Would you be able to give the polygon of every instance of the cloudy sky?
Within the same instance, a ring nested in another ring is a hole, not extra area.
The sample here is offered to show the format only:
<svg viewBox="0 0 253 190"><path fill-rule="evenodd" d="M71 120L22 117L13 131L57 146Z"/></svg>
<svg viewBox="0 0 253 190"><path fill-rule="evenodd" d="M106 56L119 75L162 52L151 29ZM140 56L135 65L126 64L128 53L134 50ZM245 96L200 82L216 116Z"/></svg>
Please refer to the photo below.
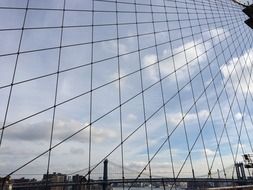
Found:
<svg viewBox="0 0 253 190"><path fill-rule="evenodd" d="M86 174L87 170L83 169L94 166L107 157L111 163L111 175L121 172L122 161L126 175L132 170L132 177L136 177L146 166L150 159L152 176L191 176L194 168L196 176L206 175L210 169L214 173L225 168L228 175L234 162L242 160L242 154L252 152L251 136L247 135L252 133L252 104L253 82L251 77L253 54L251 29L243 23L247 18L241 11L241 7L229 0L215 1L192 1L142 0L122 0L117 2L110 0L65 0L46 0L42 1L34 0L0 0L0 119L2 135L0 149L0 175L5 176L39 155L36 159L13 174L26 175L39 177L46 172L49 158L48 150L52 147L49 172L73 173L80 170L79 174ZM148 167L141 176L145 177L149 172ZM92 175L102 172L95 169ZM52 146L49 145L52 134Z"/></svg>

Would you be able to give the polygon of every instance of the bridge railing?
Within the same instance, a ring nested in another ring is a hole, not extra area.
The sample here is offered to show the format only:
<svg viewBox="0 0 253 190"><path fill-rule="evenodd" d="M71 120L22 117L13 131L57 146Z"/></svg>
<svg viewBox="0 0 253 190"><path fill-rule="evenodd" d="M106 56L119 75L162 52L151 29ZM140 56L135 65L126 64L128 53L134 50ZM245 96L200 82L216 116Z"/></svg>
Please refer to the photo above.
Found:
<svg viewBox="0 0 253 190"><path fill-rule="evenodd" d="M18 183L12 184L12 189L23 190L25 189L44 190L46 186L50 190L67 190L71 189L76 190L110 190L117 189L115 190L124 189L128 189L139 188L140 190L145 189L151 189L156 188L165 190L169 189L173 189L177 187L186 189L213 188L221 188L235 186L243 186L247 185L248 186L253 185L253 180L246 180L246 181L234 179L216 178L177 178L179 179L171 178L141 178L137 180L135 179L110 179L105 182L104 180L96 180L81 182L66 181L64 182L56 182L46 183L45 181L41 181L25 183ZM103 185L106 184L106 186Z"/></svg>

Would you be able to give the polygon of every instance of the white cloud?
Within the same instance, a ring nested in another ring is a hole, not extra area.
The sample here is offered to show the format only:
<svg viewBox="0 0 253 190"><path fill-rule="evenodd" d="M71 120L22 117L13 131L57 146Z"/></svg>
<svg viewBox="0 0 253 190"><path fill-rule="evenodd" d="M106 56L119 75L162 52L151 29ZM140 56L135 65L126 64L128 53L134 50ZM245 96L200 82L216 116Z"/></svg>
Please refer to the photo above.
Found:
<svg viewBox="0 0 253 190"><path fill-rule="evenodd" d="M205 45L201 44L195 47L194 45L200 43L192 41L185 44L184 45L174 49L173 52L181 52L183 53L175 54L173 58L167 59L165 58L169 57L168 52L169 52L167 49L163 50L162 56L167 60L160 64L161 74L164 76L168 75L176 71L177 71L177 76L179 80L181 80L185 79L187 69L186 64L189 63L188 65L191 72L195 72L198 60L196 59L200 54L204 52L204 46ZM144 66L155 65L157 65L157 56L153 54L150 54L145 56L143 60ZM152 68L148 68L150 79L150 80L155 81L159 80L159 76L157 71L154 67ZM203 61L205 60L201 57L200 56L199 61ZM184 48L187 49L185 52L182 52Z"/></svg>
<svg viewBox="0 0 253 190"><path fill-rule="evenodd" d="M238 121L242 119L243 115L242 114L238 112L238 113L235 114L235 119Z"/></svg>
<svg viewBox="0 0 253 190"><path fill-rule="evenodd" d="M211 49L212 43L206 40L204 43L202 39L197 39L199 40L195 40L185 43L185 44L175 48L171 51L174 53L173 58L167 59L171 54L168 49L164 49L162 53L162 57L166 60L160 63L161 74L164 76L168 75L176 70L177 74L178 80L183 80L187 78L187 70L189 68L191 74L195 73L198 68L198 63L202 63L206 60L206 56L200 56L205 53L206 49ZM205 38L213 38L215 43L217 43L229 36L229 32L225 31L223 28L213 29L204 33ZM148 54L143 59L144 66L154 65L157 61L157 56L154 54ZM159 76L157 70L154 68L149 68L150 81L157 81Z"/></svg>
<svg viewBox="0 0 253 190"><path fill-rule="evenodd" d="M246 94L247 92L252 93L253 93L253 82L251 78L252 63L253 57L253 49L250 49L239 57L235 57L228 62L228 63L221 66L221 71L224 78L224 82L225 84L227 80L229 80L227 86L228 90L232 90L233 84L235 88L236 87L237 87L239 82L242 89L242 91L238 91L239 93L241 92ZM241 74L242 76L240 81L240 78Z"/></svg>
<svg viewBox="0 0 253 190"><path fill-rule="evenodd" d="M138 119L136 115L135 114L131 114L131 113L127 115L127 120L130 121L136 121Z"/></svg>
<svg viewBox="0 0 253 190"><path fill-rule="evenodd" d="M126 45L131 44L132 40L131 39L126 42L128 43L119 42L118 44L117 40L112 40L108 42L102 42L102 47L104 52L110 52L114 54L117 52L118 46L119 44L119 54L122 55L120 54L125 54L129 52L130 50L129 46Z"/></svg>
<svg viewBox="0 0 253 190"><path fill-rule="evenodd" d="M167 114L167 116L168 120L171 124L176 125L180 122L185 114L182 115L181 112L176 112L178 113L173 113ZM184 117L184 121L188 123L196 122L197 120L197 114L195 113L189 113ZM209 113L209 111L207 110L202 110L198 112L199 119L206 119L208 117Z"/></svg>
<svg viewBox="0 0 253 190"><path fill-rule="evenodd" d="M206 148L207 149L203 150L203 153L207 153L205 154L209 157L210 156L211 157L215 155L215 151L214 151L210 149Z"/></svg>
<svg viewBox="0 0 253 190"><path fill-rule="evenodd" d="M38 141L48 141L50 134L51 122L44 122L46 121L39 123L25 124L21 124L18 126L14 126L15 130L10 130L6 135L5 140L14 141L20 141L18 140L30 142L31 141L35 142ZM88 125L87 123L83 124L81 122L73 120L57 120L56 122L55 120L53 139L59 141L60 141L84 127L88 126L87 129L85 129L77 135L70 140L70 141L74 141L82 143L88 142L89 136L88 130L89 126ZM92 140L96 143L103 143L105 140L110 139L116 138L117 136L116 132L112 129L108 129L108 127L106 130L102 128L93 127L92 130Z"/></svg>
<svg viewBox="0 0 253 190"><path fill-rule="evenodd" d="M150 67L145 69L148 69L148 73L149 73L150 80L154 81L158 81L159 77L159 73L157 72L158 70L153 67L156 66L157 60L157 56L153 54L148 54L150 55L146 55L143 60L143 63L144 67L148 67L148 66Z"/></svg>
<svg viewBox="0 0 253 190"><path fill-rule="evenodd" d="M215 44L216 43L220 43L220 41L224 40L226 38L230 35L229 31L227 31L222 28L215 28L217 29L213 29L209 31L210 33L210 35L213 39Z"/></svg>
<svg viewBox="0 0 253 190"><path fill-rule="evenodd" d="M161 73L162 71L163 75L167 75L175 71L176 69L177 73L177 76L179 80L183 80L186 78L187 74L186 74L189 67L191 74L195 72L196 71L198 62L204 61L204 60L201 56L198 60L197 57L205 51L204 43L197 46L195 46L195 44L199 44L199 41L192 41L185 44L184 45L184 48L187 49L185 52L175 55L174 58L175 68L174 68L172 60L165 65L164 64L161 68ZM181 51L181 50L183 47L183 46L177 48L173 51L177 52ZM186 66L188 63L188 67ZM164 54L165 56L165 51Z"/></svg>

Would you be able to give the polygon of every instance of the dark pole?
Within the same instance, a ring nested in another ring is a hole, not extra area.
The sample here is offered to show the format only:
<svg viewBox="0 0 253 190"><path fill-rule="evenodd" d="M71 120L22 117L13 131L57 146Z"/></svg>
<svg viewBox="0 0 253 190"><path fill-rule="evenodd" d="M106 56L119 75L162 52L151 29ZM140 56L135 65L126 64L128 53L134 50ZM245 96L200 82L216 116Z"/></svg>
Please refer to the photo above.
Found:
<svg viewBox="0 0 253 190"><path fill-rule="evenodd" d="M242 176L242 180L246 180L246 176L243 163L240 163L241 174Z"/></svg>
<svg viewBox="0 0 253 190"><path fill-rule="evenodd" d="M2 179L2 183L1 186L3 190L5 185L6 179L6 178L4 178Z"/></svg>
<svg viewBox="0 0 253 190"><path fill-rule="evenodd" d="M104 164L103 179L103 190L106 190L108 185L108 160L106 159L104 160Z"/></svg>
<svg viewBox="0 0 253 190"><path fill-rule="evenodd" d="M241 176L239 168L239 166L240 168L239 163L235 163L235 165L237 177L238 180L241 180Z"/></svg>
<svg viewBox="0 0 253 190"><path fill-rule="evenodd" d="M166 190L164 180L162 177L163 190Z"/></svg>

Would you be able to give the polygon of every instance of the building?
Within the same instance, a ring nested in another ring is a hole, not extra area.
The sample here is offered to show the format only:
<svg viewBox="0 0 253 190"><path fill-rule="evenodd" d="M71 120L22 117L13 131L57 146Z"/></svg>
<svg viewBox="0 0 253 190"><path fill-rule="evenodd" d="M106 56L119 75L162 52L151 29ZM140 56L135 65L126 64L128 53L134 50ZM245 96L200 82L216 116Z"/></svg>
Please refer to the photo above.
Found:
<svg viewBox="0 0 253 190"><path fill-rule="evenodd" d="M12 190L12 185L11 178L9 177L5 178L0 178L0 190Z"/></svg>
<svg viewBox="0 0 253 190"><path fill-rule="evenodd" d="M48 189L51 190L66 190L65 184L67 181L67 176L65 174L57 173L54 172L53 174L44 174L43 177L42 181L44 182L48 181L49 187Z"/></svg>
<svg viewBox="0 0 253 190"><path fill-rule="evenodd" d="M76 174L78 175L76 175L72 177L72 183L73 181L74 185L72 185L72 190L85 190L87 189L86 186L87 185L81 184L86 181L86 177L85 179L83 176Z"/></svg>

